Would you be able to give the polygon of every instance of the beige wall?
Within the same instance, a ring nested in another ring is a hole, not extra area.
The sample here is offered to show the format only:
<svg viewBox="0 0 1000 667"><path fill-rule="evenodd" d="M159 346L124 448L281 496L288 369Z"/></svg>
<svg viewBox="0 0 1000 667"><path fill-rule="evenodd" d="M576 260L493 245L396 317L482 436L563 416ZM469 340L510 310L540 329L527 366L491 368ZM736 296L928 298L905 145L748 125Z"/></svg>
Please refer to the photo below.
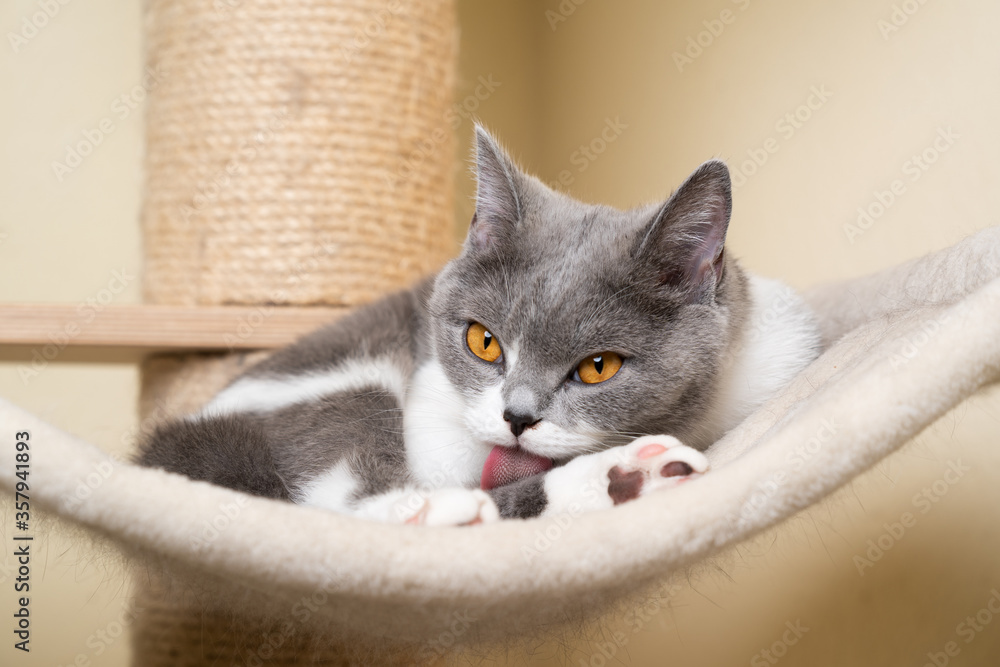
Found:
<svg viewBox="0 0 1000 667"><path fill-rule="evenodd" d="M869 271L952 243L970 232L996 222L999 133L1000 5L981 1L928 2L885 40L877 27L902 0L842 3L782 0L719 3L587 0L551 28L546 12L574 6L572 0L484 2L460 1L462 44L459 104L474 96L480 75L501 83L486 99L468 102L533 172L584 199L625 205L663 197L704 159L721 156L737 167L765 145L778 148L736 192L730 246L749 268L801 286ZM1000 589L1000 494L996 482L1000 458L994 446L1000 426L1000 399L995 392L961 407L926 434L832 499L707 567L682 575L660 611L652 605L633 619L642 629L609 621L606 630L509 654L513 664L604 664L596 642L619 641L611 664L746 664L783 635L786 622L800 622L809 632L779 660L785 666L916 664L954 639L961 650L953 665L988 665L1000 655L1000 618L966 642L955 628ZM141 114L119 119L110 106L142 77L138 4L95 0L68 4L15 54L6 39L0 50L0 84L6 92L0 115L5 150L0 175L0 301L82 301L106 288L115 269L135 274L140 267L137 221L141 152ZM112 629L127 593L120 572L53 525L38 561L32 659L11 664L65 665L81 652L100 665L126 664L128 646L120 639L97 659L94 634ZM9 350L0 354L0 394L108 450L125 451L134 422L136 374L133 365L76 361L52 364L25 383L17 373L21 358ZM117 129L61 183L52 172L51 163L108 115ZM906 189L883 215L852 242L843 228L898 178ZM907 511L916 522L862 577L853 561ZM950 127L959 138L914 182L903 164L933 145L937 129ZM673 57L727 8L733 20L680 72ZM913 497L945 476L949 460L972 466L925 514ZM792 133L776 122L806 102L814 85L833 93ZM19 0L0 5L0 24L5 35L38 10L36 3ZM576 151L599 136L609 118L627 125L593 162ZM472 184L461 169L456 214L459 229L470 216ZM137 280L114 297L121 302L138 300ZM8 617L12 595L0 594L0 616ZM471 124L459 127L465 157ZM0 664L14 656L7 642L0 646Z"/></svg>
<svg viewBox="0 0 1000 667"><path fill-rule="evenodd" d="M121 303L138 301L140 257L138 225L142 124L141 104L123 117L115 103L122 95L131 95L142 74L139 4L100 0L54 4L59 10L15 49L8 33L21 34L25 23L42 10L35 1L9 0L0 4L0 89L4 90L0 113L3 157L0 161L0 302L37 301L79 303L109 295ZM31 608L33 631L29 656L12 649L11 621L14 601L9 540L13 518L8 504L3 509L4 558L0 558L0 633L0 665L67 665L81 654L101 665L127 665L128 641L117 632L122 603L129 593L123 575L114 562L96 555L86 542L55 525L38 526L32 570ZM23 351L1 350L0 355L0 395L63 428L110 451L126 452L135 420L138 375L133 365L103 362L66 351L36 375L23 375L18 369L28 364ZM84 131L93 132L108 117L115 127L78 166L58 180L51 162L65 162L67 147L84 140ZM115 281L115 272L124 273L125 281ZM4 441L3 457L11 452Z"/></svg>
<svg viewBox="0 0 1000 667"><path fill-rule="evenodd" d="M456 104L466 118L458 130L458 157L456 209L456 233L461 239L474 210L475 183L470 171L470 159L472 155L472 121L478 119L500 134L504 143L525 167L539 172L544 164L543 109L544 97L541 87L545 24L539 24L537 3L530 0L512 0L502 3L458 2L460 34L460 64ZM481 78L492 82L492 93L480 85Z"/></svg>

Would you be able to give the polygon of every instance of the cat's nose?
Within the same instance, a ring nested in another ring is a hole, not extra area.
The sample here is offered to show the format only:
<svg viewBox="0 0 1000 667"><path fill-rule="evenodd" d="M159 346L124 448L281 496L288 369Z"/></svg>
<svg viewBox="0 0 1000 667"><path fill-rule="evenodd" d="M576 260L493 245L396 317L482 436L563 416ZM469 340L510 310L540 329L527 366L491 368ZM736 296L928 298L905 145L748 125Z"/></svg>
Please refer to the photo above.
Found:
<svg viewBox="0 0 1000 667"><path fill-rule="evenodd" d="M516 413L506 409L503 414L504 420L508 422L512 432L515 437L519 437L526 428L530 428L536 425L541 420L529 414Z"/></svg>

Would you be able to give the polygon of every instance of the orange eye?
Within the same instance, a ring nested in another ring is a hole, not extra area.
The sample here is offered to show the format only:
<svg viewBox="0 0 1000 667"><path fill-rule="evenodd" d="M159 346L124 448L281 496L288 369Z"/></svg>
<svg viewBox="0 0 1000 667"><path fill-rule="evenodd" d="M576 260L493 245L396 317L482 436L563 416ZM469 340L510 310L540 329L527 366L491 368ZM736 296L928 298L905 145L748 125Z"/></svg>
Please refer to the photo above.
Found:
<svg viewBox="0 0 1000 667"><path fill-rule="evenodd" d="M577 374L582 382L589 384L604 382L612 377L618 372L622 365L622 358L617 354L613 352L603 352L603 353L589 357L580 363L577 368Z"/></svg>
<svg viewBox="0 0 1000 667"><path fill-rule="evenodd" d="M469 327L467 333L467 344L470 350L479 358L489 362L494 362L501 356L502 352L499 343L491 333L487 330L485 326L477 322L473 322Z"/></svg>

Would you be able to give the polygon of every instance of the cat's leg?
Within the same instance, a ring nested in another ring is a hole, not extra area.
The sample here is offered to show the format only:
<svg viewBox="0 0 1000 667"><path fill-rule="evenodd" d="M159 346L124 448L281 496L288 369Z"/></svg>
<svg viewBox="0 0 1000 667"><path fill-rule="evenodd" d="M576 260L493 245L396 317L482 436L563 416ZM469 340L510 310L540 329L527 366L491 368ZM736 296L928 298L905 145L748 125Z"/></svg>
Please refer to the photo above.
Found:
<svg viewBox="0 0 1000 667"><path fill-rule="evenodd" d="M422 489L415 487L400 488L348 502L340 502L327 508L376 521L421 525L470 525L495 521L501 518L522 518L605 509L659 490L673 487L707 472L709 467L706 457L700 452L684 445L673 436L643 436L628 444L592 454L580 456L557 468L489 491L462 488ZM305 504L324 506L321 502L312 501Z"/></svg>
<svg viewBox="0 0 1000 667"><path fill-rule="evenodd" d="M471 525L496 521L501 518L496 505L490 496L483 490L454 487L424 491L417 489L403 489L367 499L358 505L357 515L371 519L411 525L446 526Z"/></svg>
<svg viewBox="0 0 1000 667"><path fill-rule="evenodd" d="M376 521L400 524L438 526L454 526L493 522L499 520L500 514L492 498L485 491L458 487L437 489L401 488L352 500L345 497L344 488L350 486L340 483L333 494L323 494L317 490L302 503Z"/></svg>
<svg viewBox="0 0 1000 667"><path fill-rule="evenodd" d="M673 487L707 472L710 464L701 452L684 445L673 436L643 436L628 444L592 454L580 456L553 470L490 491L503 518L520 518L606 509L661 489Z"/></svg>
<svg viewBox="0 0 1000 667"><path fill-rule="evenodd" d="M662 489L674 487L707 472L709 468L708 459L700 452L684 445L673 436L643 436L631 443L574 459L565 465L547 473L544 485L547 501L543 514L556 514L571 511L588 511L609 508Z"/></svg>
<svg viewBox="0 0 1000 667"><path fill-rule="evenodd" d="M266 434L260 421L251 415L230 414L178 420L159 425L153 433L143 438L135 458L137 464L165 470L254 495L285 500L290 499L290 490L274 462Z"/></svg>

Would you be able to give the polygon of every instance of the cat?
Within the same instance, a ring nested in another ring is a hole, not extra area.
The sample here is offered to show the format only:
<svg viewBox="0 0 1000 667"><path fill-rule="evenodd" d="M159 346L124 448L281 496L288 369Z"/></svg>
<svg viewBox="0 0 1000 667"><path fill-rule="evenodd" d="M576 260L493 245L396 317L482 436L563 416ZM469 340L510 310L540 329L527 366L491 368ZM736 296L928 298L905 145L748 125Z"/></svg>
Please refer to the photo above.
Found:
<svg viewBox="0 0 1000 667"><path fill-rule="evenodd" d="M719 159L703 163L666 201L625 211L576 201L523 172L485 129L476 126L476 208L462 252L436 276L360 309L282 349L241 375L196 414L160 427L140 448L138 462L253 494L324 508L374 520L425 525L460 525L607 508L696 478L709 470L704 450L782 388L820 353L817 321L799 297L782 283L750 275L724 250L732 203L729 169Z"/></svg>

